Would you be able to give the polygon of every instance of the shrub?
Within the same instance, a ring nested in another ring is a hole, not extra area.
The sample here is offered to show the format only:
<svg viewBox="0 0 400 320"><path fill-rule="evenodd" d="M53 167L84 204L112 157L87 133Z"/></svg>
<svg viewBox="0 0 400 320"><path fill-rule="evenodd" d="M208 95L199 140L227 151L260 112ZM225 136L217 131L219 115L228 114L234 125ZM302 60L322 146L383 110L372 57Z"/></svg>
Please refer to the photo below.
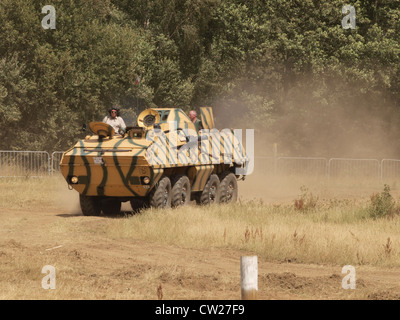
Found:
<svg viewBox="0 0 400 320"><path fill-rule="evenodd" d="M390 193L390 188L386 183L384 186L384 190L380 193L375 194L375 193L370 196L370 203L368 208L368 212L371 217L375 219L378 218L392 216L399 211L399 207L397 206L395 201Z"/></svg>
<svg viewBox="0 0 400 320"><path fill-rule="evenodd" d="M301 193L299 197L299 198L294 200L294 205L295 209L302 211L307 211L313 209L315 209L317 202L318 198L314 196L311 192L309 192L307 187L301 185L300 189Z"/></svg>

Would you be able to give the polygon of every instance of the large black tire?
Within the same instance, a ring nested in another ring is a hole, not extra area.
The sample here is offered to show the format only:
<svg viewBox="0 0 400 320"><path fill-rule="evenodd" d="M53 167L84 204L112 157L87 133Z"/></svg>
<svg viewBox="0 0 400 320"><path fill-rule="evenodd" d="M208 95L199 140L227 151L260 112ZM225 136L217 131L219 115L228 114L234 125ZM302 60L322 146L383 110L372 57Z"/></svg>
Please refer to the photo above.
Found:
<svg viewBox="0 0 400 320"><path fill-rule="evenodd" d="M160 179L160 180L154 187L150 194L150 206L156 208L169 208L171 205L171 182L169 178L168 177L164 177Z"/></svg>
<svg viewBox="0 0 400 320"><path fill-rule="evenodd" d="M233 173L229 172L224 172L220 177L220 201L221 203L225 203L236 202L238 197L238 186L237 182L236 177Z"/></svg>
<svg viewBox="0 0 400 320"><path fill-rule="evenodd" d="M191 188L191 186L190 181L188 177L184 175L178 175L173 178L172 183L172 189L171 196L172 194L171 203L172 207L176 207L190 204Z"/></svg>
<svg viewBox="0 0 400 320"><path fill-rule="evenodd" d="M220 182L219 178L216 174L212 174L209 178L202 192L196 196L196 200L197 204L204 205L214 204L218 204L220 200Z"/></svg>
<svg viewBox="0 0 400 320"><path fill-rule="evenodd" d="M87 196L80 194L80 204L83 215L88 216L99 216L101 212L101 203L99 198L94 196Z"/></svg>
<svg viewBox="0 0 400 320"><path fill-rule="evenodd" d="M143 209L149 207L149 203L148 199L142 198L134 198L130 200L130 202L133 212L136 213L141 212L139 211Z"/></svg>
<svg viewBox="0 0 400 320"><path fill-rule="evenodd" d="M121 201L114 199L106 199L102 201L101 206L102 211L104 214L105 215L118 215L121 211Z"/></svg>

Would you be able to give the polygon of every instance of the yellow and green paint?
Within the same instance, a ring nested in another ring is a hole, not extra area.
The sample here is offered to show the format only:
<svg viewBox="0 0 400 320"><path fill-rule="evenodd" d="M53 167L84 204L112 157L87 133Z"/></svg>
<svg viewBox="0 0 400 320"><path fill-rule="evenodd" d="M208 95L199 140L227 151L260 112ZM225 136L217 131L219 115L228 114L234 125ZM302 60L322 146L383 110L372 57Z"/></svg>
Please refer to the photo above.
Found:
<svg viewBox="0 0 400 320"><path fill-rule="evenodd" d="M211 107L201 108L201 117L205 130L198 134L188 116L180 108L164 108L148 109L142 112L138 118L139 127L129 128L123 136L110 134L104 135L108 129L99 124L95 125L91 124L90 128L100 128L99 131L79 141L71 148L64 153L60 163L61 172L69 184L82 195L91 196L130 197L145 197L163 175L185 174L190 179L192 192L202 191L209 177L213 173L219 174L233 167L242 167L248 160L240 142L231 130L224 129L221 132L214 128L214 121ZM159 123L152 123L147 119L153 119ZM151 118L145 119L146 115Z"/></svg>

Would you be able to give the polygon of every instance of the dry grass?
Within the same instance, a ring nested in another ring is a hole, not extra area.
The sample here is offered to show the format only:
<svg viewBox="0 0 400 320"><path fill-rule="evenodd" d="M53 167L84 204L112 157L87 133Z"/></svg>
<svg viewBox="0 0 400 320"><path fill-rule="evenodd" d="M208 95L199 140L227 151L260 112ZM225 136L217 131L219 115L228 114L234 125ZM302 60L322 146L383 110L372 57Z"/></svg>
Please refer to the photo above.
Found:
<svg viewBox="0 0 400 320"><path fill-rule="evenodd" d="M377 266L400 266L400 219L398 214L387 218L373 219L368 216L368 199L319 199L317 195L305 194L302 188L304 198L312 199L312 207L301 211L294 201L281 204L268 204L260 200L241 200L235 204L206 207L192 205L185 208L163 210L149 209L135 215L129 214L118 219L104 219L100 225L73 225L89 236L99 234L114 239L134 239L178 246L186 248L229 248L250 251L268 260L323 264L355 265L362 264ZM67 207L75 213L79 212L76 201L70 199L77 196L75 191L69 191L60 176L51 178L19 180L0 180L1 196L0 208L42 208ZM53 225L53 232L57 233L68 232L69 224ZM3 227L18 224L24 221L4 221Z"/></svg>
<svg viewBox="0 0 400 320"><path fill-rule="evenodd" d="M238 299L236 291L240 280L231 274L208 268L202 273L198 272L198 261L186 261L185 253L198 251L207 267L209 254L231 251L257 255L264 261L340 266L350 265L368 268L383 267L388 268L400 266L400 215L372 219L369 214L371 197L327 197L330 190L326 187L299 189L281 202L258 199L242 198L234 204L205 207L193 205L183 208L164 210L149 209L134 215L128 212L118 217L85 217L80 214L77 193L69 190L60 176L42 179L0 179L0 212L12 208L23 213L31 209L36 212L33 216L21 215L0 215L0 233L5 242L0 242L0 299L183 299L214 299L218 292L229 298ZM43 290L40 285L43 276L40 272L43 266L49 264L57 268L57 290ZM173 256L181 261L168 260L169 252L161 256L150 251L154 246L173 251ZM296 206L295 200L303 197L303 207ZM271 282L271 276L260 276L260 280ZM135 254L141 254L141 260L136 261ZM340 282L330 278L326 278L333 283ZM381 189L375 188L373 192L378 193ZM142 248L140 253L136 251L138 246ZM130 205L124 204L123 208L128 209ZM54 214L61 218L53 219Z"/></svg>
<svg viewBox="0 0 400 320"><path fill-rule="evenodd" d="M182 247L203 249L213 247L238 249L252 252L268 260L305 263L351 265L367 264L377 266L400 266L399 250L400 238L399 218L374 220L367 217L364 209L358 205L347 205L321 209L306 214L300 213L291 207L261 205L253 200L239 204L223 205L214 208L192 207L167 211L149 210L125 219L114 220L104 226L104 233L116 239L130 238L177 245Z"/></svg>
<svg viewBox="0 0 400 320"><path fill-rule="evenodd" d="M76 199L78 199L78 195L73 192L69 192L68 187L63 178L59 174L51 177L35 178L0 178L0 208L23 209L35 209L40 208L53 209L62 207L71 210L77 208Z"/></svg>

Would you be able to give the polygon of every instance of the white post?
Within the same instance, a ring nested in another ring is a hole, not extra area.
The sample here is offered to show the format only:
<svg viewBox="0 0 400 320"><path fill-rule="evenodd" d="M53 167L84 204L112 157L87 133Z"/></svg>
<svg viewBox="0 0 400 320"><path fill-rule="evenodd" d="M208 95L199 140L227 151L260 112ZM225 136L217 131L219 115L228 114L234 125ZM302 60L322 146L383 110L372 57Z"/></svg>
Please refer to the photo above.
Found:
<svg viewBox="0 0 400 320"><path fill-rule="evenodd" d="M257 300L258 286L258 273L257 256L241 256L241 292L242 300Z"/></svg>

